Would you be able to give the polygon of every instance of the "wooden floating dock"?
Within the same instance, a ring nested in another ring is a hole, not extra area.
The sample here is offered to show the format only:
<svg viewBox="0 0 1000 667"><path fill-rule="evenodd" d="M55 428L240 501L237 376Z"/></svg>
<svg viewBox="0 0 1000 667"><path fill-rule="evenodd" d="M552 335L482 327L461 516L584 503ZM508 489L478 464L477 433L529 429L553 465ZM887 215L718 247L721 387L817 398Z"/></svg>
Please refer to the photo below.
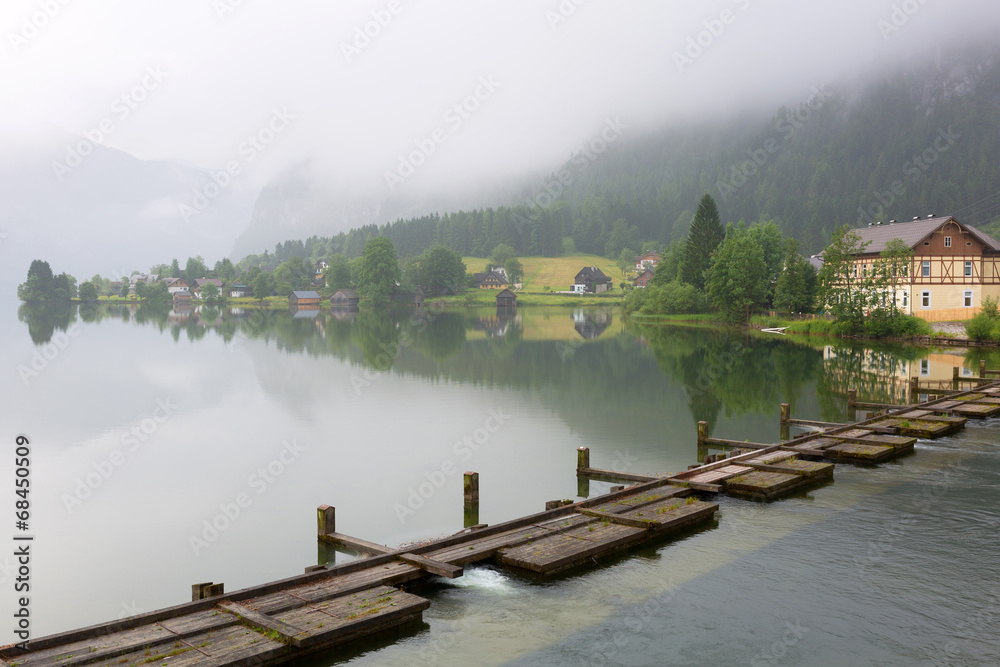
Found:
<svg viewBox="0 0 1000 667"><path fill-rule="evenodd" d="M720 507L704 495L724 493L737 497L771 500L831 481L835 462L878 463L912 451L917 437L939 438L964 427L967 417L982 418L1000 413L1000 381L993 380L968 391L954 393L916 405L885 407L888 412L851 425L791 419L787 403L781 406L781 423L819 430L775 445L708 438L706 422L698 423L698 446L737 449L707 458L706 463L677 474L646 475L592 468L588 448L578 449L577 468L584 501L551 501L541 513L491 526L476 523L455 535L404 549L396 549L336 532L335 509L324 504L317 509L317 539L366 556L341 565L307 567L305 574L226 594L222 584L194 584L191 602L111 622L31 640L26 652L12 645L0 648L0 667L143 666L153 664L216 666L270 666L298 660L310 654L340 648L361 639L390 638L422 625L422 614L430 602L398 586L427 576L461 577L467 564L490 562L539 576L548 576L593 563L631 548L661 541L712 521ZM478 473L467 472L464 486L466 521L478 520ZM587 498L590 478L627 482L596 498Z"/></svg>

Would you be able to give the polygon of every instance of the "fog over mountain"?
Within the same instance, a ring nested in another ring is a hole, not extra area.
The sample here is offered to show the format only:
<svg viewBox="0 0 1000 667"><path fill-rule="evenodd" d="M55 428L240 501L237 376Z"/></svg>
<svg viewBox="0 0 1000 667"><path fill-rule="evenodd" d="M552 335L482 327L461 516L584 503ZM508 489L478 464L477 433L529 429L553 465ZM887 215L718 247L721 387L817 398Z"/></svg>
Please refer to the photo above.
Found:
<svg viewBox="0 0 1000 667"><path fill-rule="evenodd" d="M69 1L7 0L0 9L0 93L6 103L0 107L0 288L9 294L36 256L81 279L202 253L210 264L229 252L254 219L266 221L240 242L238 250L260 252L260 244L316 231L301 222L325 216L326 233L401 216L512 200L531 180L555 169L610 122L617 122L628 139L697 121L767 118L782 104L800 104L815 85L876 80L948 49L988 41L1000 25L1000 4L986 0L846 0L836 3L746 0L684 1L514 0L481 4L448 0L350 2L230 0ZM309 197L281 196L280 189L313 193Z"/></svg>

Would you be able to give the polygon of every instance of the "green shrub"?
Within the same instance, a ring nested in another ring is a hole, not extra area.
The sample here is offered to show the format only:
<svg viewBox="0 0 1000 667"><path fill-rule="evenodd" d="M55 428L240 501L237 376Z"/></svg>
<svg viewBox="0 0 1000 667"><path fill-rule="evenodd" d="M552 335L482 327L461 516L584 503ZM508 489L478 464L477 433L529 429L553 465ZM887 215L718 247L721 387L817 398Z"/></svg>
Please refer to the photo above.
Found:
<svg viewBox="0 0 1000 667"><path fill-rule="evenodd" d="M980 341L995 340L996 338L994 331L997 327L997 321L989 316L984 310L965 323L965 327L967 335L971 340Z"/></svg>
<svg viewBox="0 0 1000 667"><path fill-rule="evenodd" d="M991 297L987 297L983 299L980 314L985 314L988 318L997 322L1000 322L1000 308L998 308L998 299Z"/></svg>

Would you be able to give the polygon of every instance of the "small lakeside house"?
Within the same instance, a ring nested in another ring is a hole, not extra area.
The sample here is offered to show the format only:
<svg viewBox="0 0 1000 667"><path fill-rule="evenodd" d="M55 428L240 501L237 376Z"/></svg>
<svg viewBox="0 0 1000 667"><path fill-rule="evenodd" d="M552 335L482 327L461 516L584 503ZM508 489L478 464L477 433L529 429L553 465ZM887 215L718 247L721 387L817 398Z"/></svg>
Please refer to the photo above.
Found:
<svg viewBox="0 0 1000 667"><path fill-rule="evenodd" d="M314 291L303 291L293 291L289 296L289 306L301 307L302 306L319 306L321 300L319 294Z"/></svg>
<svg viewBox="0 0 1000 667"><path fill-rule="evenodd" d="M350 288L340 288L330 298L330 306L336 308L357 308L359 305L359 297L356 289Z"/></svg>
<svg viewBox="0 0 1000 667"><path fill-rule="evenodd" d="M496 295L496 305L498 309L514 309L517 305L517 295L509 289L505 289Z"/></svg>

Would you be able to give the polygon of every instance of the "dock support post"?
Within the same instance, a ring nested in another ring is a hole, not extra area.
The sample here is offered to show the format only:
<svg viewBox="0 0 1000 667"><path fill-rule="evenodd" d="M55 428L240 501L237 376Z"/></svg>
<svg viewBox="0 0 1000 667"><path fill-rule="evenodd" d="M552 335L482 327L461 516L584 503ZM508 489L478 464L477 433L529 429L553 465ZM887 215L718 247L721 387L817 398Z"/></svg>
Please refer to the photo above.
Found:
<svg viewBox="0 0 1000 667"><path fill-rule="evenodd" d="M463 486L464 502L464 527L469 527L479 524L479 472L466 471L464 474Z"/></svg>
<svg viewBox="0 0 1000 667"><path fill-rule="evenodd" d="M577 470L590 468L590 450L586 447L579 447L577 450L578 457L577 458Z"/></svg>
<svg viewBox="0 0 1000 667"><path fill-rule="evenodd" d="M953 371L952 386L953 390L959 390L960 367L953 367Z"/></svg>
<svg viewBox="0 0 1000 667"><path fill-rule="evenodd" d="M986 362L985 358L980 359L979 366L979 377L982 381L986 379Z"/></svg>
<svg viewBox="0 0 1000 667"><path fill-rule="evenodd" d="M335 517L335 508L327 505L320 505L317 509L317 533L319 537L336 532Z"/></svg>
<svg viewBox="0 0 1000 667"><path fill-rule="evenodd" d="M788 422L790 419L790 405L787 403L780 403L780 428L779 439L785 441L790 439L790 430Z"/></svg>
<svg viewBox="0 0 1000 667"><path fill-rule="evenodd" d="M857 399L857 390L853 388L848 390L848 394L847 411L848 409L847 417L849 422L853 422L857 421L857 411L856 407Z"/></svg>
<svg viewBox="0 0 1000 667"><path fill-rule="evenodd" d="M916 375L910 378L909 391L909 404L916 405L919 401L919 379Z"/></svg>
<svg viewBox="0 0 1000 667"><path fill-rule="evenodd" d="M464 482L463 486L464 496L464 503L467 508L474 505L478 506L479 502L479 473L468 471L464 473Z"/></svg>
<svg viewBox="0 0 1000 667"><path fill-rule="evenodd" d="M701 447L705 445L705 441L707 437L707 431L708 421L699 421L697 424L697 438L698 446Z"/></svg>
<svg viewBox="0 0 1000 667"><path fill-rule="evenodd" d="M224 583L214 584L211 581L206 583L200 583L192 585L192 601L196 601L222 595L224 594Z"/></svg>

